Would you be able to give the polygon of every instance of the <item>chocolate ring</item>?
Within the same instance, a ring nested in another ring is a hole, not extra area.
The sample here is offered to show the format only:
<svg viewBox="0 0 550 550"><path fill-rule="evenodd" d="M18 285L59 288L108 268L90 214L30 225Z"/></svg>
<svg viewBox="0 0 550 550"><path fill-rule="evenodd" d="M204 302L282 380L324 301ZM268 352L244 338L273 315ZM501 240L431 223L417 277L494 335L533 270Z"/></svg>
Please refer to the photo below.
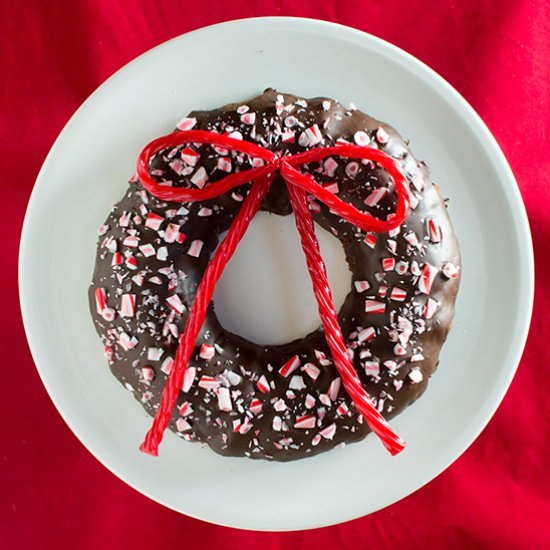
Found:
<svg viewBox="0 0 550 550"><path fill-rule="evenodd" d="M431 183L425 164L415 160L401 136L391 127L328 98L305 99L268 89L265 93L243 104L232 104L213 111L194 112L178 123L178 129L202 129L245 139L282 154L294 154L313 147L334 145L338 139L379 148L399 161L410 185L412 208L403 225L387 234L367 234L339 218L313 199L309 204L316 222L340 239L353 277L353 285L339 313L339 321L355 367L367 391L387 419L396 415L421 395L439 362L439 352L451 326L460 276L460 250L439 188ZM101 228L95 269L89 295L94 324L104 344L112 372L137 398L149 414L154 415L198 284L220 236L229 227L248 189L245 185L213 200L186 204L162 202L144 190L135 179ZM184 439L203 441L219 454L290 461L365 438L369 430L341 385L321 329L285 345L258 345L224 329L217 319L211 303L169 427ZM380 167L368 162L330 158L307 166L320 182L351 204L384 219L396 204L391 179ZM250 167L253 159L209 146L184 146L160 153L153 161L151 174L167 185L200 187L231 172ZM275 181L261 208L280 216L291 213L285 186Z"/></svg>

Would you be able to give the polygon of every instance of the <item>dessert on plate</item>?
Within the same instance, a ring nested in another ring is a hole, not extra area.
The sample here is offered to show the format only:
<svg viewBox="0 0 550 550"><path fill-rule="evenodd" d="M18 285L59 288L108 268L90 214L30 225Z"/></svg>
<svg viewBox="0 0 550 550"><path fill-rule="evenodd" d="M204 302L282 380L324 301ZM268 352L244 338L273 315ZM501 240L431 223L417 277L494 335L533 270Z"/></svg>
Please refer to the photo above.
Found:
<svg viewBox="0 0 550 550"><path fill-rule="evenodd" d="M89 294L91 314L113 374L156 420L141 449L155 455L166 426L183 439L204 442L219 454L286 461L306 457L361 439L373 430L393 455L405 445L386 423L422 395L439 362L439 353L451 327L460 277L460 251L443 195L430 179L427 165L415 159L407 143L391 126L328 98L307 99L269 89L255 98L208 111L193 111L179 122L175 131L150 143L139 157L137 174L100 229L95 268ZM307 262L320 312L320 328L303 338L277 346L254 343L224 329L218 321L211 298L214 285L258 208L281 216L294 215L303 246ZM313 228L313 221L339 238L354 279L340 312L335 312ZM229 230L221 245L220 236Z"/></svg>

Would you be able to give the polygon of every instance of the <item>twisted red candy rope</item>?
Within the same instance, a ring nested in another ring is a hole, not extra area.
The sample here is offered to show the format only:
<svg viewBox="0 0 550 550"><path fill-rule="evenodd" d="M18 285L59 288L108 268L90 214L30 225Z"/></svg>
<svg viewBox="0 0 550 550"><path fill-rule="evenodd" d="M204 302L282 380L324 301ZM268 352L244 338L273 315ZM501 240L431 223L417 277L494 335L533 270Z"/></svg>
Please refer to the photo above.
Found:
<svg viewBox="0 0 550 550"><path fill-rule="evenodd" d="M178 131L153 141L145 147L138 159L137 172L142 185L153 195L162 200L188 202L212 199L237 186L255 181L226 235L210 261L201 280L183 332L180 337L174 364L161 397L161 403L152 425L140 447L142 451L156 456L165 430L168 425L182 385L186 368L202 325L217 282L252 220L278 171L286 182L289 195L325 333L326 339L346 390L371 429L393 456L403 450L405 443L391 428L374 406L371 399L363 387L347 352L335 310L324 264L314 230L314 222L307 203L306 192L317 198L342 218L363 230L371 232L387 232L399 226L406 218L409 208L409 198L406 180L395 160L380 150L348 144L312 149L296 155L279 157L273 152L252 143L201 130ZM396 212L384 221L358 210L318 184L311 175L298 171L300 165L321 160L330 156L371 160L383 167L393 179L397 197ZM187 143L202 143L244 153L264 161L265 165L229 175L200 189L177 188L159 184L149 175L150 162L158 152Z"/></svg>

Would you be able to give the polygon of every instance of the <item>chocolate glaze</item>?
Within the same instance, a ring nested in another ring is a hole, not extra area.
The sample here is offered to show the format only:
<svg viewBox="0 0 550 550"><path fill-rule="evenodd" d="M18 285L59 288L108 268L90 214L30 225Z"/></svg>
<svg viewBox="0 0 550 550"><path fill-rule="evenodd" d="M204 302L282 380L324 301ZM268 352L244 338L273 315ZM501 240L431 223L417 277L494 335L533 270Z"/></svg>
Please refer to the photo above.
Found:
<svg viewBox="0 0 550 550"><path fill-rule="evenodd" d="M460 277L453 270L460 262L459 248L444 200L436 186L430 182L427 166L413 157L406 141L390 126L327 98L304 99L270 90L245 103L234 103L212 111L194 111L183 123L196 119L194 127L220 132L240 132L243 138L280 152L292 154L314 146L329 146L339 139L369 143L399 160L410 184L414 206L399 231L375 235L376 243L365 241L366 234L329 212L324 205L312 204L315 221L341 240L354 281L367 281L371 288L361 292L353 285L339 313L340 324L361 381L386 418L392 418L420 396L438 365L440 350L451 326ZM93 322L104 344L112 373L130 390L151 416L156 412L166 380L169 358L175 356L178 334L182 330L198 284L221 233L227 230L249 188L244 186L214 200L197 203L165 203L148 194L134 178L121 201L115 205L101 229L95 268L89 295ZM181 392L169 427L184 439L205 442L219 454L286 461L311 456L342 444L362 440L370 431L342 387L338 391L338 375L321 330L280 346L255 344L223 329L211 305L187 371L196 375L185 392ZM355 177L348 161L339 160L336 167L313 165L308 166L320 182L338 181L338 196L364 210L364 199L377 189L385 188L388 192L368 211L384 219L396 205L391 178L378 166L360 165ZM187 172L205 166L211 182L227 174L215 168L220 155L207 146L200 146L201 162L192 170L179 162L182 148L161 153L151 164L154 175L175 185L191 185ZM261 209L280 215L291 213L284 182L277 180L266 198ZM427 263L437 271L428 295L421 291L420 273ZM114 318L99 313L94 291L105 288L107 305ZM297 354L301 365L287 378L278 373L282 365ZM134 316L121 307L122 294L136 295ZM176 293L187 310L175 314L165 300ZM385 304L385 313L366 313L365 304L368 298ZM298 417L314 415L315 427L306 429L294 427ZM217 344L213 358L207 360L199 356L202 344ZM322 141L315 145L304 131L317 123ZM171 241L169 222L186 236L183 243ZM247 169L249 160L231 155L232 169ZM204 242L198 258L188 254L192 241ZM158 228L145 220L153 212L165 219ZM393 288L406 290L406 301L391 299ZM271 386L266 394L258 389L257 382L263 375ZM371 340L361 331L372 326L377 335ZM383 270L382 259L389 260L390 270ZM429 219L436 225L430 234Z"/></svg>

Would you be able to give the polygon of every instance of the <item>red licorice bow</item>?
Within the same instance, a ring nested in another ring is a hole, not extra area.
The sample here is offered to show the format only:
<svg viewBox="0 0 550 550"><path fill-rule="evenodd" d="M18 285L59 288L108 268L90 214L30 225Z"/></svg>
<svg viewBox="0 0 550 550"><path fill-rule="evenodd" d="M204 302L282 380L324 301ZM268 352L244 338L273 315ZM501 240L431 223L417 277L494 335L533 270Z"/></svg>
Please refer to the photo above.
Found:
<svg viewBox="0 0 550 550"><path fill-rule="evenodd" d="M254 182L239 212L233 221L227 234L216 250L205 271L200 283L183 332L180 337L174 363L161 397L161 403L152 425L140 447L141 451L156 456L163 434L169 423L184 377L185 370L192 353L216 284L262 202L278 171L286 182L291 205L293 209L327 342L344 387L368 425L393 456L405 448L405 443L391 428L374 406L371 399L363 387L347 352L333 302L330 288L314 229L314 222L308 206L306 191L329 207L331 211L363 230L371 232L386 232L399 226L406 218L409 208L409 198L406 180L395 160L378 149L348 144L340 144L324 148L315 148L296 155L280 157L271 151L249 142L206 131L178 131L153 141L145 147L138 159L137 168L138 177L146 190L161 200L187 202L212 199L239 185ZM393 179L397 196L396 212L384 221L357 210L317 183L310 174L301 172L297 167L307 163L319 161L330 156L370 160L382 166ZM264 161L262 166L229 175L200 189L179 188L158 184L149 173L151 159L161 151L188 143L208 144L243 153Z"/></svg>

